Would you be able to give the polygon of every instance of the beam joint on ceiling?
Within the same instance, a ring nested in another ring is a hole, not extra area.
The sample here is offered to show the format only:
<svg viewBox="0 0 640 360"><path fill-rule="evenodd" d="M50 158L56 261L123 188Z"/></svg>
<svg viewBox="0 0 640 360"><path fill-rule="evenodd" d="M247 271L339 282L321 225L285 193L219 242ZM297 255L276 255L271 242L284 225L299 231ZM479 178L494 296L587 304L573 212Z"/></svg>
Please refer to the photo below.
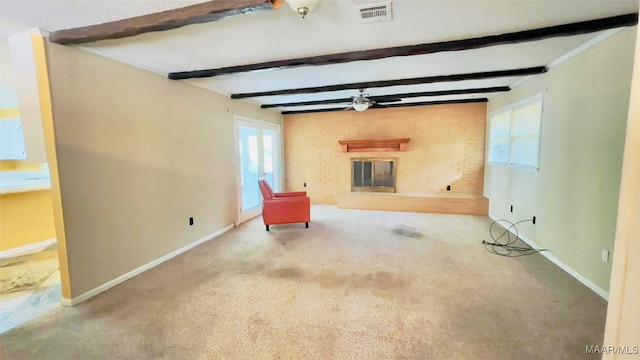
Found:
<svg viewBox="0 0 640 360"><path fill-rule="evenodd" d="M497 87L475 88L435 91L409 93L391 94L379 96L367 96L368 99L377 102L388 102L384 99L400 98L398 99L421 97L439 96L450 95L469 94L486 93L505 92L511 90L509 86L501 86ZM288 107L329 104L346 103L353 101L353 98L343 98L339 99L331 99L297 102L284 103L266 104L261 105L261 108Z"/></svg>
<svg viewBox="0 0 640 360"><path fill-rule="evenodd" d="M448 100L425 102L406 103L398 104L387 104L383 105L377 104L372 109L383 108L410 107L413 106L427 106L438 105L455 104L478 103L483 103L488 102L488 98L477 98L475 99L464 99ZM325 109L313 109L307 110L285 111L281 112L282 115L297 114L316 113L325 112L329 112L350 110L352 109L336 108L327 108Z"/></svg>
<svg viewBox="0 0 640 360"><path fill-rule="evenodd" d="M85 43L103 40L116 39L133 36L149 32L169 30L193 24L215 21L228 17L238 15L256 14L279 7L283 0L215 0L160 12L100 24L62 30L52 32L49 37L50 42L64 45Z"/></svg>
<svg viewBox="0 0 640 360"><path fill-rule="evenodd" d="M235 99L268 96L302 94L308 94L322 92L326 92L364 88L375 88L395 86L424 84L431 83L449 82L486 79L505 77L512 77L541 74L548 70L545 66L538 67L496 71L447 75L414 78L365 82L322 86L291 89L286 89L247 93L232 94L230 98Z"/></svg>
<svg viewBox="0 0 640 360"><path fill-rule="evenodd" d="M441 52L470 50L499 45L516 44L526 42L542 40L555 37L573 36L616 28L637 25L638 21L638 12L629 14L580 22L488 36L440 42L349 52L330 54L318 56L279 60L211 69L168 73L167 78L174 80L181 80L195 78L204 78L222 75L266 70L271 69L284 69L308 66L315 66L345 63L354 61L373 60L394 57L422 55Z"/></svg>

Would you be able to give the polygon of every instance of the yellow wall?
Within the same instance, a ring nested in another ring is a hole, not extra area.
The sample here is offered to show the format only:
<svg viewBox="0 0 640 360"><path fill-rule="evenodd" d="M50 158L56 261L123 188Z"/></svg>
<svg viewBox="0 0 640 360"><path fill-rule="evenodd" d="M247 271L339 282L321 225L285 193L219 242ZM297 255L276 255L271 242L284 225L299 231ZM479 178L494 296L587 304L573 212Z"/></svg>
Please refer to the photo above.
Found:
<svg viewBox="0 0 640 360"><path fill-rule="evenodd" d="M49 239L55 238L55 230L51 200L51 190L43 190L0 195L0 251L3 251Z"/></svg>
<svg viewBox="0 0 640 360"><path fill-rule="evenodd" d="M50 189L32 192L5 194L0 196L0 252L50 239L56 238L53 215ZM0 160L0 171L41 171L41 164L27 161L13 160ZM0 119L20 117L19 109L15 108L0 109Z"/></svg>
<svg viewBox="0 0 640 360"><path fill-rule="evenodd" d="M38 163L34 163L26 161L16 160L0 160L0 171L42 171L42 164Z"/></svg>
<svg viewBox="0 0 640 360"><path fill-rule="evenodd" d="M15 118L20 117L19 109L17 108L0 108L0 120L2 119L11 118Z"/></svg>
<svg viewBox="0 0 640 360"><path fill-rule="evenodd" d="M50 85L47 63L47 56L45 46L45 38L37 34L31 33L31 40L34 58L38 89L38 99L40 104L42 127L47 160L50 171L52 206L53 216L55 225L58 254L60 270L62 293L63 299L71 299L71 292L67 251L67 246L63 212L61 202L61 193L59 177L52 104L51 100Z"/></svg>
<svg viewBox="0 0 640 360"><path fill-rule="evenodd" d="M286 189L291 190L306 190L314 203L337 204L342 207L371 208L376 204L395 211L454 212L447 207L454 202L446 201L418 206L420 201L428 201L427 196L451 197L471 194L482 198L483 185L486 103L462 104L380 109L371 109L361 113L353 111L284 115ZM358 157L397 158L396 195L350 193L351 158ZM393 139L394 138L411 138L405 152L342 153L338 140ZM484 199L484 211L479 212L486 214L487 204ZM445 190L449 184L452 190ZM306 181L307 188L302 187Z"/></svg>

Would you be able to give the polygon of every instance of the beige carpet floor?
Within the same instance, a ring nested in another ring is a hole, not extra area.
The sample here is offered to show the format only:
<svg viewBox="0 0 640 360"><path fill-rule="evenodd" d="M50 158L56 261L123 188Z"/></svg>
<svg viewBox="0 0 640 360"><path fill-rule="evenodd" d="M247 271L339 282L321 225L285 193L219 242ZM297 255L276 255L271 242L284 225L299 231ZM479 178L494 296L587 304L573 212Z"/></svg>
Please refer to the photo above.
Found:
<svg viewBox="0 0 640 360"><path fill-rule="evenodd" d="M490 221L487 217L343 210L330 206L314 206L309 230L302 224L275 226L266 233L260 217L72 308L61 308L1 336L2 359L466 359L586 359L585 345L602 344L607 302L540 255L506 259L486 252L480 242L487 238Z"/></svg>

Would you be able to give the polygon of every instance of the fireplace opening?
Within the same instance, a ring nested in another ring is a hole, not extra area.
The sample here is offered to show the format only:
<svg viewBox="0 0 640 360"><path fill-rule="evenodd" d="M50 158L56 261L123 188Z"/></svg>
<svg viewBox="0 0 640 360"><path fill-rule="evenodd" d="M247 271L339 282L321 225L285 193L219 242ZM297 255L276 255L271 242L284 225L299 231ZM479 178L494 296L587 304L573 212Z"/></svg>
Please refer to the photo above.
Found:
<svg viewBox="0 0 640 360"><path fill-rule="evenodd" d="M352 163L351 190L357 192L395 192L395 187L396 159L383 159L361 158L353 158Z"/></svg>

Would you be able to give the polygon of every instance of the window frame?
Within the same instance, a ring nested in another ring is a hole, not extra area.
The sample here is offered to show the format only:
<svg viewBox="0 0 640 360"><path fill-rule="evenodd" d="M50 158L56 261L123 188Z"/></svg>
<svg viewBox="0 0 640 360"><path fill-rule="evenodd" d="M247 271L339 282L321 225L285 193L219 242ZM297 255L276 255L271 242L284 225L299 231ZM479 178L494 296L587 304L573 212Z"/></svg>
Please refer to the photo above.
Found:
<svg viewBox="0 0 640 360"><path fill-rule="evenodd" d="M542 93L537 94L496 110L489 113L489 121L487 135L487 149L486 160L487 164L493 165L506 166L511 168L531 171L535 173L539 172L540 166L541 140L542 130L542 124L544 113L544 97ZM538 122L537 141L537 149L535 161L536 166L513 162L513 150L514 138L521 138L524 136L514 136L514 111L525 106L537 103L540 102L540 113ZM491 136L494 117L505 113L510 112L508 139L508 149L506 161L491 160L492 154L491 152L493 140Z"/></svg>

